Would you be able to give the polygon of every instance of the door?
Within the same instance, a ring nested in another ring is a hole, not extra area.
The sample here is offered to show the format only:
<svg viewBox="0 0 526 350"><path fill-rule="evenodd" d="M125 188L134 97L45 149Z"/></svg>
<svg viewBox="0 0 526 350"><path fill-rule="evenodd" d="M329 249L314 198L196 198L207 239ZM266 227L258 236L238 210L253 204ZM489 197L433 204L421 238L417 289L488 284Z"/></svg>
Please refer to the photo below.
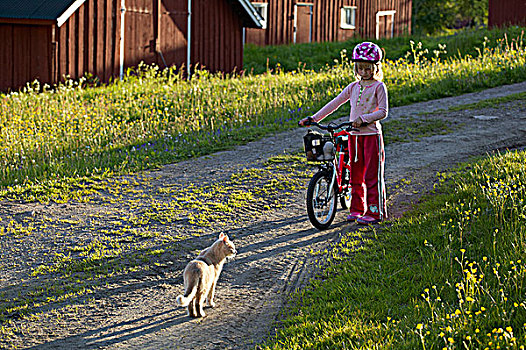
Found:
<svg viewBox="0 0 526 350"><path fill-rule="evenodd" d="M152 51L152 41L155 37L155 33L153 13L153 2L141 0L126 1L125 19L124 40L125 49L124 58L124 67L135 67L142 61L147 64L156 63L155 46Z"/></svg>
<svg viewBox="0 0 526 350"><path fill-rule="evenodd" d="M313 14L313 3L296 3L294 11L294 43L305 43L312 42L313 32L312 34Z"/></svg>
<svg viewBox="0 0 526 350"><path fill-rule="evenodd" d="M158 2L161 6L161 15L157 38L160 44L157 54L158 57L157 62L163 68L165 61L168 66L174 64L179 67L183 64L187 65L187 42L188 20L188 15L187 2L176 0L165 0Z"/></svg>

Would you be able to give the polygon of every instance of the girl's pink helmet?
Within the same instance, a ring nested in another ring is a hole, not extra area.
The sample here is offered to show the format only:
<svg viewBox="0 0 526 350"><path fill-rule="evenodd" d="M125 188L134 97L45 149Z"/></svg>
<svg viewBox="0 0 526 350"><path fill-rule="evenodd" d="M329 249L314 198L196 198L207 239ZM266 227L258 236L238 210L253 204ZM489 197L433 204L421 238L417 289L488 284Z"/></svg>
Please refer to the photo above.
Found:
<svg viewBox="0 0 526 350"><path fill-rule="evenodd" d="M357 45L356 45L353 51L352 60L356 62L367 62L376 63L381 61L383 55L381 50L379 46L371 42L363 42Z"/></svg>

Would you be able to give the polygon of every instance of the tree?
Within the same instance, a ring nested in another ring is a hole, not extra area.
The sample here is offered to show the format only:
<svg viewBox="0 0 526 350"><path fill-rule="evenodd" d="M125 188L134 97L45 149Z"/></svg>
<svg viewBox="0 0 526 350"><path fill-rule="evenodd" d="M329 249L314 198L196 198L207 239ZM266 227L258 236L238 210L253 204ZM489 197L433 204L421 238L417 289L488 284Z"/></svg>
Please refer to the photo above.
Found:
<svg viewBox="0 0 526 350"><path fill-rule="evenodd" d="M487 23L488 9L488 0L413 0L413 30L415 34L435 34L447 28L457 28L473 26Z"/></svg>

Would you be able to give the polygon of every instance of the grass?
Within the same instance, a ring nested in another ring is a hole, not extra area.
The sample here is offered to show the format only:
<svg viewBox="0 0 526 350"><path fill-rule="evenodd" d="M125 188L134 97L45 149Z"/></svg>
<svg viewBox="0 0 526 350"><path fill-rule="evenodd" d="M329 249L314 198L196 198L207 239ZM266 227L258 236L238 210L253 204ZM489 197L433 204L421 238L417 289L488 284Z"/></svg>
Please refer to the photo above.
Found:
<svg viewBox="0 0 526 350"><path fill-rule="evenodd" d="M442 135L448 134L460 126L454 125L443 120L430 118L426 119L415 119L408 117L402 117L395 120L387 120L384 124L384 136L385 144L400 142L408 142L419 141L421 138L439 134Z"/></svg>
<svg viewBox="0 0 526 350"><path fill-rule="evenodd" d="M329 42L287 45L266 46L262 47L249 44L245 48L244 58L246 71L259 74L278 69L284 71L294 71L305 69L318 71L339 64L341 57L341 52L345 50L349 55L357 43L365 39L354 38L343 42ZM411 42L422 43L423 47L429 49L424 53L429 60L434 56L434 50L441 50L439 46L445 46L446 50L441 56L445 58L452 58L459 55L468 55L475 56L479 53L476 49L482 47L485 43L491 47L497 46L500 39L507 37L510 41L521 37L524 27L506 27L508 28L484 29L476 29L464 30L451 35L418 37L412 36L400 37L389 39L381 39L376 41L385 51L385 55L388 60L393 61L406 58L414 62L414 58L411 54Z"/></svg>
<svg viewBox="0 0 526 350"><path fill-rule="evenodd" d="M0 197L9 198L23 197L34 200L67 196L72 186L78 187L91 180L148 169L225 149L279 131L296 127L297 120L312 113L337 94L352 80L352 68L346 56L342 56L337 66L319 71L304 70L292 72L276 71L260 75L226 76L199 71L190 81L186 81L173 69L161 71L156 67L140 67L135 71L130 71L124 80L103 87L87 88L82 83L68 82L54 90L34 84L23 92L0 96ZM442 58L440 51L428 58L423 47L413 42L407 58L385 62L384 69L392 107L526 80L526 50L520 36L512 40L499 39L491 46L487 40L482 43L477 56L465 55L453 58Z"/></svg>
<svg viewBox="0 0 526 350"><path fill-rule="evenodd" d="M523 92L514 94L502 97L493 99L480 101L476 103L468 104L454 107L450 107L449 110L454 111L464 110L471 109L476 109L491 108L498 104L508 103L513 101L522 100L526 100L526 92Z"/></svg>
<svg viewBox="0 0 526 350"><path fill-rule="evenodd" d="M343 233L339 242L330 253L330 265L310 286L296 295L284 318L278 325L276 337L260 347L266 349L522 349L526 344L526 211L526 151L516 151L491 156L463 166L451 173L440 174L435 196L430 197L413 212L393 224Z"/></svg>

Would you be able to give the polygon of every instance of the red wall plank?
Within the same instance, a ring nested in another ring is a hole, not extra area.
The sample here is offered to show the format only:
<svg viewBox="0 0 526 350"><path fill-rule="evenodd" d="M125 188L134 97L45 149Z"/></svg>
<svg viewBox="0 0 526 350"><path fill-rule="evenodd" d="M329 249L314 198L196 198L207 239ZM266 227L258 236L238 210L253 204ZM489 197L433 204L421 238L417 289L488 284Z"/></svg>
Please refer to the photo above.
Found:
<svg viewBox="0 0 526 350"><path fill-rule="evenodd" d="M2 43L2 47L0 57L0 91L4 91L9 88L13 87L13 70L14 66L13 45L13 25L9 24L0 24L0 43Z"/></svg>
<svg viewBox="0 0 526 350"><path fill-rule="evenodd" d="M30 37L30 51L28 54L30 61L30 71L29 79L33 80L37 79L41 82L49 82L51 79L50 63L51 55L51 49L50 40L51 34L49 26L34 26L29 29L31 30Z"/></svg>
<svg viewBox="0 0 526 350"><path fill-rule="evenodd" d="M526 24L526 0L509 0L505 1L489 0L489 11L488 25L492 27L495 26L501 26L513 24L514 25L522 25Z"/></svg>
<svg viewBox="0 0 526 350"><path fill-rule="evenodd" d="M31 26L14 26L13 31L13 61L14 65L13 72L13 82L17 87L25 85L25 83L31 81L31 59L30 61L31 44L30 40L31 30Z"/></svg>

